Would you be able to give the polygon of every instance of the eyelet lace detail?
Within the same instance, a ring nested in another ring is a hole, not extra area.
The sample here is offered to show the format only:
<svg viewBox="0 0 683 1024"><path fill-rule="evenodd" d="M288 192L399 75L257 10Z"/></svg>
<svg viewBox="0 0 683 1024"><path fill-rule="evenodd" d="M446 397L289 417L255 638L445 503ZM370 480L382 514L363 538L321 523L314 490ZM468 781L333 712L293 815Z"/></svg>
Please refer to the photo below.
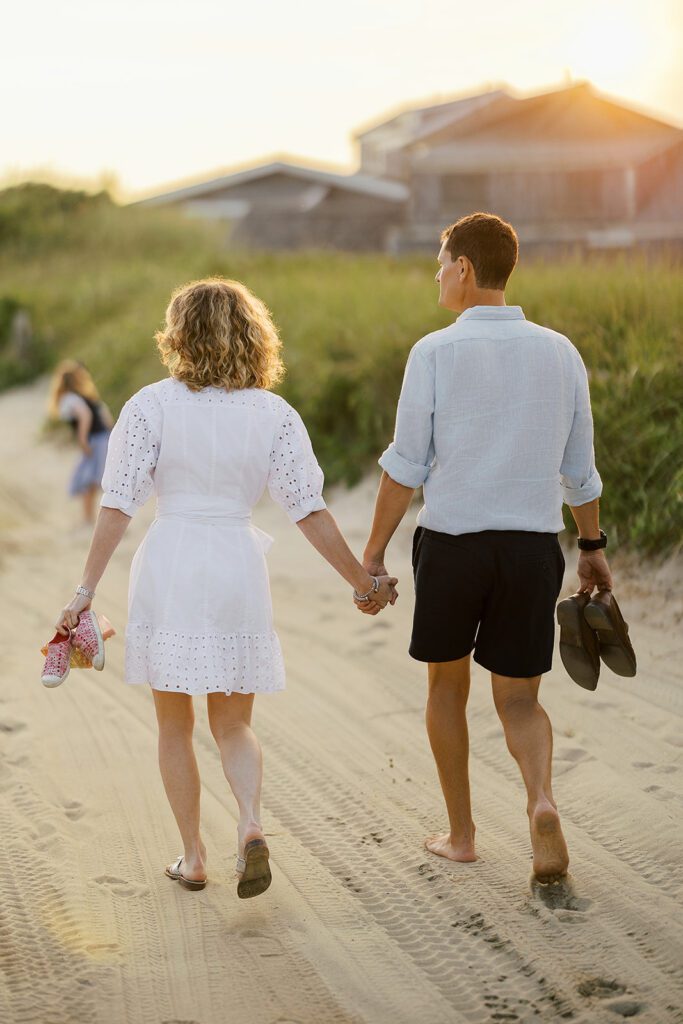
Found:
<svg viewBox="0 0 683 1024"><path fill-rule="evenodd" d="M92 622L92 615L88 612L84 612L81 616L78 624L72 636L72 642L75 647L80 648L87 657L92 661L98 653L99 647L98 638Z"/></svg>
<svg viewBox="0 0 683 1024"><path fill-rule="evenodd" d="M71 646L69 638L65 637L63 642L57 642L48 644L48 652L45 661L43 672L43 676L51 676L60 677L64 675L70 662Z"/></svg>
<svg viewBox="0 0 683 1024"><path fill-rule="evenodd" d="M158 628L146 623L129 623L126 628L125 678L128 683L149 683L154 689L181 692L197 695L215 692L263 693L281 691L285 686L285 673L279 640L275 631L268 633L220 632L187 633Z"/></svg>

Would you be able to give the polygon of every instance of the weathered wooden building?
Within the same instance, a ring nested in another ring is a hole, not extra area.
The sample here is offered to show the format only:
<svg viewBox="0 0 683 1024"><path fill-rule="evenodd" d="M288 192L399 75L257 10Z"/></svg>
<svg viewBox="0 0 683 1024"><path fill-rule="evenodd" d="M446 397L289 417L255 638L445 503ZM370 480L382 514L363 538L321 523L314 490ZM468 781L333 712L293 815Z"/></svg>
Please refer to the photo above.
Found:
<svg viewBox="0 0 683 1024"><path fill-rule="evenodd" d="M357 174L345 176L282 161L259 166L144 200L143 204L180 206L188 215L226 221L230 226L230 239L238 243L263 248L331 247L355 250L361 249L380 250L387 248L390 233L402 222L408 198L408 189L403 183Z"/></svg>
<svg viewBox="0 0 683 1024"><path fill-rule="evenodd" d="M332 246L351 249L433 249L443 226L474 210L489 210L513 222L525 246L578 246L589 249L624 248L650 243L683 246L683 130L599 94L586 83L521 98L502 89L405 111L356 135L360 167L356 174L334 174L284 162L269 164L151 198L147 203L180 205L190 214L230 220L235 240L264 247Z"/></svg>
<svg viewBox="0 0 683 1024"><path fill-rule="evenodd" d="M392 241L397 248L429 245L443 225L474 210L490 210L511 221L527 243L578 243L590 247L627 246L640 241L683 241L683 130L600 96L587 83L520 99L498 91L421 112L407 138L405 122L383 124L360 135L361 173L373 170L408 186L410 193L405 221L396 231Z"/></svg>

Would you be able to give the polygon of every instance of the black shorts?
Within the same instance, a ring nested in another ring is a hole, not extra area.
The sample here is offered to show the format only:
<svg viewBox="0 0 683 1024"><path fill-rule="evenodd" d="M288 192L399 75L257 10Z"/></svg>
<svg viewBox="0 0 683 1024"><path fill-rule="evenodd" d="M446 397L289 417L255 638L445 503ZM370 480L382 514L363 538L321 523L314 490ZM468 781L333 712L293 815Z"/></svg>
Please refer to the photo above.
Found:
<svg viewBox="0 0 683 1024"><path fill-rule="evenodd" d="M416 594L412 636L408 653L418 661L441 662L461 659L474 649L474 660L489 671L512 677L531 677L551 670L554 644L556 603L562 586L565 562L557 533L508 530L492 530L456 535L438 532L418 526L413 537L413 566Z"/></svg>

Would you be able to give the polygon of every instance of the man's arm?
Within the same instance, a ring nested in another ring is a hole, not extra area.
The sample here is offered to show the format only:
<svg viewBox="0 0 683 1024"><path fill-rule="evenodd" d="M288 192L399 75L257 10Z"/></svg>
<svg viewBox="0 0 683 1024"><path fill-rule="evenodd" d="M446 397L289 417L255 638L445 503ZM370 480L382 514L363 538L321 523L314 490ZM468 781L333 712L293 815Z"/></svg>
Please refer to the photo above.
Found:
<svg viewBox="0 0 683 1024"><path fill-rule="evenodd" d="M383 471L380 481L376 502L372 527L363 558L364 567L373 575L385 575L384 564L386 548L408 508L415 489L398 483Z"/></svg>
<svg viewBox="0 0 683 1024"><path fill-rule="evenodd" d="M577 369L575 399L575 412L560 471L564 501L570 508L580 537L588 539L598 539L600 534L599 523L599 498L602 492L602 482L595 465L593 439L593 426L588 378L584 362L576 351ZM591 592L596 587L600 590L612 590L613 582L604 549L593 551L580 551L578 561L579 592Z"/></svg>
<svg viewBox="0 0 683 1024"><path fill-rule="evenodd" d="M433 434L433 421L435 401L435 371L433 361L414 345L407 362L397 412L394 439L378 461L383 470L376 501L372 529L364 552L364 566L376 576L379 569L383 575L386 547L407 510L415 489L423 484L429 474L435 454ZM395 603L397 592L390 603Z"/></svg>

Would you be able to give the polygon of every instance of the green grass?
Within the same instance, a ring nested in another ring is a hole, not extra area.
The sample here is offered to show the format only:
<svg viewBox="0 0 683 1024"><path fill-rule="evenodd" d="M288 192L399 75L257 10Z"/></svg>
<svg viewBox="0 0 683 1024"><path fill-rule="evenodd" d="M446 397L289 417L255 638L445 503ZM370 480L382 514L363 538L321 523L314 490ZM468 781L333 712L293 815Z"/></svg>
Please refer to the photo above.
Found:
<svg viewBox="0 0 683 1024"><path fill-rule="evenodd" d="M182 220L167 211L118 208L104 195L59 192L44 186L29 186L0 192L0 388L37 373L67 354L85 360L115 414L132 391L165 375L153 341L172 288L185 281L213 273L241 279L269 304L283 339L287 374L280 391L302 412L328 481L357 482L390 440L406 354L416 339L453 319L435 306L434 258L347 254L330 251L281 254L230 252L219 230ZM581 352L589 371L595 428L596 462L604 483L600 518L611 544L663 555L679 548L683 534L683 291L679 267L630 257L617 260L519 265L511 281L507 301L523 305L527 317L567 334ZM36 335L34 364L13 375L2 312L18 305L30 311ZM570 532L576 528L566 506L565 522Z"/></svg>

